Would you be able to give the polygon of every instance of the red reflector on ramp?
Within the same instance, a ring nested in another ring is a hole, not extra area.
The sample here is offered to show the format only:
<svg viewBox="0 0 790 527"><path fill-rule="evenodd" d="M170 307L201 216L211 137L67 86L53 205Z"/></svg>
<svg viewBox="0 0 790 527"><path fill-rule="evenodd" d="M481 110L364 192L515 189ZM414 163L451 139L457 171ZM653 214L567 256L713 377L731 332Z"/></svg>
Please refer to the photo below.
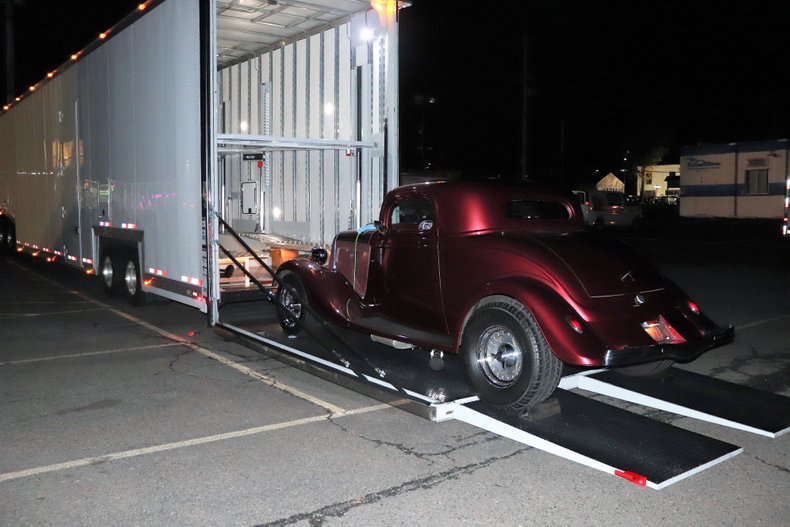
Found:
<svg viewBox="0 0 790 527"><path fill-rule="evenodd" d="M635 484L642 486L646 486L647 480L645 476L629 471L624 471L615 469L615 475L623 478Z"/></svg>

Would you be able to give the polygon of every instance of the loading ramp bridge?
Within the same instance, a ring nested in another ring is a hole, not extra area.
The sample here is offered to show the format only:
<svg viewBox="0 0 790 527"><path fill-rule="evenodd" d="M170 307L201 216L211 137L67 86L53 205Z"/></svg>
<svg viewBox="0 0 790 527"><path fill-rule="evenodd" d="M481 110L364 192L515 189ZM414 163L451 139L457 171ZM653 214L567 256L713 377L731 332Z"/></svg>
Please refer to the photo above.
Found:
<svg viewBox="0 0 790 527"><path fill-rule="evenodd" d="M372 341L364 335L345 331L344 337L387 375L383 379L338 362L335 356L305 334L289 339L281 331L273 304L262 302L253 308L248 304L229 304L222 307L220 327L259 351L344 386L437 422L455 419L524 444L654 489L662 489L741 453L741 447L637 414L584 395L580 391L590 392L769 437L777 437L790 430L790 398L673 368L656 378L631 378L604 370L590 371L564 376L555 395L523 418L479 401L465 380L461 363L454 357L446 357L443 371L433 372L427 366L427 352L423 358L415 351L397 351Z"/></svg>

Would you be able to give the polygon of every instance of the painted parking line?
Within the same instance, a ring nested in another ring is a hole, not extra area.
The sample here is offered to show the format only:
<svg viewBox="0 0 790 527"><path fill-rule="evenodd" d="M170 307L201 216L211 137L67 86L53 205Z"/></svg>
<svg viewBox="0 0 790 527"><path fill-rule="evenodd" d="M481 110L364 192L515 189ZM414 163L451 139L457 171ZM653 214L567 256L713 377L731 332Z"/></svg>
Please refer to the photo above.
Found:
<svg viewBox="0 0 790 527"><path fill-rule="evenodd" d="M148 329L170 340L185 346L205 356L213 359L255 380L321 407L325 409L330 415L343 415L347 410L297 389L221 355L187 340L180 336L158 327L134 316L90 297L78 291L70 290L71 293L97 306L103 310L109 311L125 319ZM40 279L62 289L67 289L60 284L44 276L39 275L33 271L13 262L8 262L22 270L35 275Z"/></svg>
<svg viewBox="0 0 790 527"><path fill-rule="evenodd" d="M358 409L346 411L339 415L323 415L293 420L236 431L190 439L142 448L129 450L38 467L23 470L4 473L0 473L0 482L12 480L63 470L78 468L107 462L202 445L300 426L318 422L323 422L339 418L382 410L393 407L387 404L379 404Z"/></svg>
<svg viewBox="0 0 790 527"><path fill-rule="evenodd" d="M80 358L84 357L109 354L155 349L179 346L184 345L180 343L172 342L169 343L141 346L90 352L40 357L31 359L25 359L0 362L0 366L25 364L64 359Z"/></svg>
<svg viewBox="0 0 790 527"><path fill-rule="evenodd" d="M765 319L742 325L735 327L736 331L747 329L761 325L783 320L790 319L790 314L780 316L766 319Z"/></svg>
<svg viewBox="0 0 790 527"><path fill-rule="evenodd" d="M105 310L102 308L90 308L86 309L76 310L58 311L38 313L20 313L0 314L0 319L25 318L56 315L100 311Z"/></svg>

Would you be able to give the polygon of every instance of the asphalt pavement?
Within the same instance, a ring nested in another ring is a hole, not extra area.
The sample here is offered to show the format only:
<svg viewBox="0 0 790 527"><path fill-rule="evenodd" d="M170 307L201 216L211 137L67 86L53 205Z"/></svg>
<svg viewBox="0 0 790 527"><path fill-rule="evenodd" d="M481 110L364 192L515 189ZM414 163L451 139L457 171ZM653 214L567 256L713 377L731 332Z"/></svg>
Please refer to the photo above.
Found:
<svg viewBox="0 0 790 527"><path fill-rule="evenodd" d="M470 525L609 526L613 525L790 526L790 433L774 439L624 403L625 408L744 448L741 454L661 490L651 490L456 421L434 423L293 368L216 334L198 310L157 298L140 308L103 295L96 278L24 255L0 256L0 526L212 525L360 525ZM729 237L706 225L697 237L690 228L673 237L654 230L614 233L649 256L718 322L736 325L736 341L706 354L682 368L790 397L790 240L751 235L748 229L734 229Z"/></svg>

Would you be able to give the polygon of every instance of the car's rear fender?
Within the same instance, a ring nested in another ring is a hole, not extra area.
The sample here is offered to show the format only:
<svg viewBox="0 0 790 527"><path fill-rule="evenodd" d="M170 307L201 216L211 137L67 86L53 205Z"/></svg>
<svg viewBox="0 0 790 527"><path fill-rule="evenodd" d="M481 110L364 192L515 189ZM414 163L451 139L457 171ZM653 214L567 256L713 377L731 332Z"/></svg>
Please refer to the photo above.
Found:
<svg viewBox="0 0 790 527"><path fill-rule="evenodd" d="M589 366L600 364L606 353L606 346L594 333L572 305L554 290L537 281L516 277L486 284L484 288L471 297L466 307L463 320L454 331L455 350L459 349L465 326L472 314L484 304L502 297L512 298L520 302L533 314L553 353L563 362L574 365ZM577 332L572 325L572 320L581 325L581 333Z"/></svg>
<svg viewBox="0 0 790 527"><path fill-rule="evenodd" d="M342 326L347 324L349 317L348 312L349 306L357 306L357 297L348 281L341 275L307 258L297 258L285 262L277 269L278 277L287 272L292 273L304 284L308 304L315 310L317 315L331 323Z"/></svg>

